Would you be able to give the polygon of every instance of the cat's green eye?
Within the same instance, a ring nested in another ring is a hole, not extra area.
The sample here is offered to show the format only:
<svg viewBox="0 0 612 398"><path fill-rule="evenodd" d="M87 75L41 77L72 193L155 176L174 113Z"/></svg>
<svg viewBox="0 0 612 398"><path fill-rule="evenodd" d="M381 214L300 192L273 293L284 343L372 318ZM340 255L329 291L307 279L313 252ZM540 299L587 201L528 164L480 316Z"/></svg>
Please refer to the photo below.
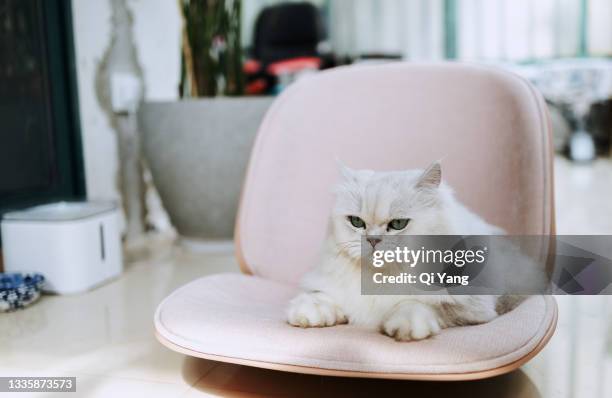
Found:
<svg viewBox="0 0 612 398"><path fill-rule="evenodd" d="M349 216L347 217L352 226L356 228L365 228L366 225L364 221L360 218L356 216Z"/></svg>
<svg viewBox="0 0 612 398"><path fill-rule="evenodd" d="M388 224L388 230L403 230L407 225L410 220L411 219L392 219Z"/></svg>

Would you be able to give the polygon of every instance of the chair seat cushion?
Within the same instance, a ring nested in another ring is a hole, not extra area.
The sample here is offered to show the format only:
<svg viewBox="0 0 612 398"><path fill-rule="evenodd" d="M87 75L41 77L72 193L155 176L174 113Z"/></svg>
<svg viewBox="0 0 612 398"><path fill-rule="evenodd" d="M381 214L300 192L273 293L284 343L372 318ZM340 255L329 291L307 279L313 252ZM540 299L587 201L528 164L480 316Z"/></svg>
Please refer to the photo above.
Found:
<svg viewBox="0 0 612 398"><path fill-rule="evenodd" d="M433 338L416 342L398 342L377 332L349 325L304 329L287 325L285 318L285 309L288 302L297 292L296 287L258 277L236 274L218 274L196 280L178 289L159 305L155 318L155 326L159 340L173 349L193 356L267 368L308 373L370 377L414 379L466 379L487 377L513 370L538 352L551 336L556 320L556 302L550 296L532 296L512 311L486 324L446 329Z"/></svg>

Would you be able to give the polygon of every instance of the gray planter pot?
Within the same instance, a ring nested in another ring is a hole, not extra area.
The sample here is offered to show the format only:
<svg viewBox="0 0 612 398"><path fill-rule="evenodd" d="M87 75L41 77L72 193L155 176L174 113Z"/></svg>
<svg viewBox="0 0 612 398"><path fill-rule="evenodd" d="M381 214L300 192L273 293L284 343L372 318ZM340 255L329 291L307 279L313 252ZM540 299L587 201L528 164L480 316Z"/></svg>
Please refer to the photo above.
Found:
<svg viewBox="0 0 612 398"><path fill-rule="evenodd" d="M232 237L240 191L254 138L261 121L273 99L240 97L190 100L164 103L145 103L141 108L139 117L145 157L150 167L155 184L171 219L180 234L186 237L204 239L227 239Z"/></svg>

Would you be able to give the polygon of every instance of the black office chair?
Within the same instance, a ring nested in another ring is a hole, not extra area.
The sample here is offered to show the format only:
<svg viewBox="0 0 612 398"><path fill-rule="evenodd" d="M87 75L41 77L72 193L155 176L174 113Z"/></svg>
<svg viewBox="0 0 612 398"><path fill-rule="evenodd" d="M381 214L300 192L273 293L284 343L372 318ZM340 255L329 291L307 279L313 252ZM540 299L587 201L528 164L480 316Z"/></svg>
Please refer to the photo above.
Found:
<svg viewBox="0 0 612 398"><path fill-rule="evenodd" d="M253 39L253 45L250 51L250 59L245 66L245 70L249 84L257 90L270 92L275 86L278 80L277 70L284 67L278 63L289 64L292 60L296 61L291 67L299 69L301 64L310 67L325 68L333 65L331 54L320 53L319 45L325 38L325 32L320 11L312 4L304 2L302 3L284 3L267 7L262 10L256 20ZM247 85L247 91L251 91Z"/></svg>
<svg viewBox="0 0 612 398"><path fill-rule="evenodd" d="M317 49L318 43L324 39L324 34L321 17L318 9L310 3L285 3L264 8L256 20L252 53L253 58L261 62L265 66L278 61L301 57L315 57L319 56Z"/></svg>

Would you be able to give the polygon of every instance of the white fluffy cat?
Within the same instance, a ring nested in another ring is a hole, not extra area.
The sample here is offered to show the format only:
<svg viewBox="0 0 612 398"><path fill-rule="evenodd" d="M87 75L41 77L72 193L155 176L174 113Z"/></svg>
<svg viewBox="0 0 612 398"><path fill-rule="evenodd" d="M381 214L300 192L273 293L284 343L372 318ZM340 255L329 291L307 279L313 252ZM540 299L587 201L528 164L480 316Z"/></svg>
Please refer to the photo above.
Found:
<svg viewBox="0 0 612 398"><path fill-rule="evenodd" d="M496 308L497 296L435 295L402 296L398 295L361 295L361 279L360 265L362 236L391 235L483 235L504 233L500 229L487 223L458 202L455 198L452 191L441 179L441 166L437 161L424 171L416 170L389 172L376 172L368 170L352 170L342 166L343 179L336 191L336 202L332 212L329 231L324 245L322 261L303 277L301 285L305 292L294 298L288 308L288 321L291 325L303 327L319 327L348 323L379 329L385 334L401 341L425 339L447 327L488 322L497 316ZM370 237L369 241L373 248L380 241Z"/></svg>

